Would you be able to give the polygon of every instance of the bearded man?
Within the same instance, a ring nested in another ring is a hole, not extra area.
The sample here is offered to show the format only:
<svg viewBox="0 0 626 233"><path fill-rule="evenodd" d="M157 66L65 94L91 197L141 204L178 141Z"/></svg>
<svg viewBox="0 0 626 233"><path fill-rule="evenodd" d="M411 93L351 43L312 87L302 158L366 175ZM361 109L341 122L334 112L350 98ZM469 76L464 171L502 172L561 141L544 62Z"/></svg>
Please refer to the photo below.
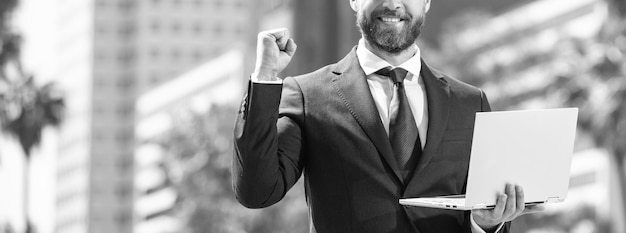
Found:
<svg viewBox="0 0 626 233"><path fill-rule="evenodd" d="M310 213L310 232L329 233L391 233L508 232L512 220L526 212L522 187L507 184L494 209L461 211L401 206L397 201L401 198L464 194L467 174L475 113L491 109L483 91L434 70L421 60L420 50L414 42L420 34L431 0L348 0L357 17L357 25L362 35L358 44L340 61L308 74L295 77L280 78L276 76L287 66L296 50L296 45L286 29L276 29L259 33L256 65L239 113L235 129L235 156L232 169L235 194L241 204L250 208L263 208L279 202L304 173L306 197Z"/></svg>

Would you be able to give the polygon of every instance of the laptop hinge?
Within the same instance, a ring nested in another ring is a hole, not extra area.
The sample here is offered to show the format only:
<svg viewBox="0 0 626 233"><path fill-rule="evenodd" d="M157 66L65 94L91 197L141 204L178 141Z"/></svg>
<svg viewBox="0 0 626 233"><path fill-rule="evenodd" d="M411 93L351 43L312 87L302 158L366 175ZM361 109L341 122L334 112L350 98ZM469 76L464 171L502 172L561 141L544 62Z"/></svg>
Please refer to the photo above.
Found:
<svg viewBox="0 0 626 233"><path fill-rule="evenodd" d="M475 204L474 206L473 204L473 209L483 209L487 208L486 204Z"/></svg>
<svg viewBox="0 0 626 233"><path fill-rule="evenodd" d="M557 197L550 197L544 202L547 203L558 203L564 201L561 198Z"/></svg>

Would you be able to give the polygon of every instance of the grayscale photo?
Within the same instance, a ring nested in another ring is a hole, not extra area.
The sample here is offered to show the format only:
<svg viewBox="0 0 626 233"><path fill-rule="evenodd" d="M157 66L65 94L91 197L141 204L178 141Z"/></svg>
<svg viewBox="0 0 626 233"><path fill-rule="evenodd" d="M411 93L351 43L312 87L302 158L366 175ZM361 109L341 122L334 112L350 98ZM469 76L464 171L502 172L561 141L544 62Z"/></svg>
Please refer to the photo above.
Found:
<svg viewBox="0 0 626 233"><path fill-rule="evenodd" d="M65 0L4 0L0 1L0 201L0 233L504 233L626 233L626 1L620 0Z"/></svg>

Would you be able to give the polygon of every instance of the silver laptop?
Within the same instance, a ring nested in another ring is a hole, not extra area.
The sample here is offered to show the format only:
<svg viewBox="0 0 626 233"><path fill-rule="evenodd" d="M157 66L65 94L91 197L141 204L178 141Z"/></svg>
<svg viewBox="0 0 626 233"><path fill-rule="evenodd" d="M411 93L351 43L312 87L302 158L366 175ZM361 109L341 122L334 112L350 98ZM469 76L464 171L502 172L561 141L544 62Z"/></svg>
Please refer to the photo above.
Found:
<svg viewBox="0 0 626 233"><path fill-rule="evenodd" d="M569 185L570 169L575 137L578 112L578 108L564 108L558 109L487 112L476 113L468 175L465 195L413 198L399 199L401 205L464 210L494 208L499 193L503 193L506 182L523 186L526 204L548 203L561 202L566 198Z"/></svg>

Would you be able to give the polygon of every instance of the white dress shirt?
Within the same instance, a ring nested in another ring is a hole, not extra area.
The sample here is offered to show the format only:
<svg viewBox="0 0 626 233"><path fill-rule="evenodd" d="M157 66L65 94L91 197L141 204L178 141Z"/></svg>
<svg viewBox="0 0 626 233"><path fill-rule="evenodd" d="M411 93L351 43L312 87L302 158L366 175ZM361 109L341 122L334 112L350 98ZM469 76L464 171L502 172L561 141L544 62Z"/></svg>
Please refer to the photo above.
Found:
<svg viewBox="0 0 626 233"><path fill-rule="evenodd" d="M369 88L379 113L380 118L389 136L389 129L390 115L389 108L394 91L393 81L388 77L376 74L375 72L385 67L398 68L402 68L408 71L407 75L403 82L408 101L418 129L422 150L426 142L426 138L428 127L428 109L425 88L422 78L420 78L421 63L420 56L420 51L417 45L412 45L417 48L416 54L408 60L398 66L393 66L367 49L365 46L363 39L361 39L356 50L356 54L361 67L365 73Z"/></svg>

